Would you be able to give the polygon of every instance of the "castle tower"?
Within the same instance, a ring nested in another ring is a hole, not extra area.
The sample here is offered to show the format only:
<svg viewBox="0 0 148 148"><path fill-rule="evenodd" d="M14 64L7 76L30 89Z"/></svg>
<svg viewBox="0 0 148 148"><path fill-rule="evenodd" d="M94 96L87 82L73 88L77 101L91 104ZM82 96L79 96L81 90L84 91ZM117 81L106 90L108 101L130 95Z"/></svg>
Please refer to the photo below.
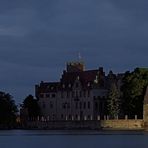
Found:
<svg viewBox="0 0 148 148"><path fill-rule="evenodd" d="M148 85L146 91L144 98L143 110L143 114L144 126L146 128L148 128Z"/></svg>
<svg viewBox="0 0 148 148"><path fill-rule="evenodd" d="M79 62L71 62L67 63L67 72L80 72L85 70L84 62L83 62L77 61Z"/></svg>

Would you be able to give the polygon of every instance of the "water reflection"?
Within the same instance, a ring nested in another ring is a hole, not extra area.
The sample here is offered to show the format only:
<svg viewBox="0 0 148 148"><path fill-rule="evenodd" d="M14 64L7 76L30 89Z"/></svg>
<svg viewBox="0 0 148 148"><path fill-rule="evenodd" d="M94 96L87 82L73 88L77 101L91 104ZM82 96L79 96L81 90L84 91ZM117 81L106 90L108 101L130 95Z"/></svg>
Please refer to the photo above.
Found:
<svg viewBox="0 0 148 148"><path fill-rule="evenodd" d="M100 148L130 148L148 148L148 133L141 131L131 131L133 132L125 131L74 131L58 131L38 130L13 130L9 131L0 131L0 148L8 148L12 147L17 148L35 148L33 147L40 148L44 147L47 148Z"/></svg>

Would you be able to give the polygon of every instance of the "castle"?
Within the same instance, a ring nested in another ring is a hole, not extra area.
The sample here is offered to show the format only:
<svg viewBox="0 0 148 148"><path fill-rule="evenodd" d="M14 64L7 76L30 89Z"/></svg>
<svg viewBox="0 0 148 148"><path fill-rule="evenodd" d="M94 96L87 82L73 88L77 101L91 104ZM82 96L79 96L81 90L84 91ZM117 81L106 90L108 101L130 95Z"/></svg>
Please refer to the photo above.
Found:
<svg viewBox="0 0 148 148"><path fill-rule="evenodd" d="M85 66L83 62L79 61L77 62L71 62L67 63L66 68L67 69L63 71L63 73L59 82L43 82L43 81L38 85L35 86L35 91L36 97L41 110L41 116L42 116L48 121L64 121L68 120L69 121L98 120L103 119L106 114L107 110L107 98L109 89L112 83L116 84L119 91L122 84L122 79L124 75L125 74L114 74L111 70L108 75L105 75L105 72L104 72L102 67L99 68L94 70L85 70Z"/></svg>

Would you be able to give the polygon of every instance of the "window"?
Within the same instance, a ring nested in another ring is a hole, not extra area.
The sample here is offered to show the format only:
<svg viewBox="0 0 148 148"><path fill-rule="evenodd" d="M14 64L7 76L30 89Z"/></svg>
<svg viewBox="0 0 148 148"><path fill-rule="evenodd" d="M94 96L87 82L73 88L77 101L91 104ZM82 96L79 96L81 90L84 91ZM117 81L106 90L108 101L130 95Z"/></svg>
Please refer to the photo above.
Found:
<svg viewBox="0 0 148 148"><path fill-rule="evenodd" d="M76 97L78 97L78 91L76 91Z"/></svg>
<svg viewBox="0 0 148 148"><path fill-rule="evenodd" d="M84 97L86 97L86 91L83 92Z"/></svg>
<svg viewBox="0 0 148 148"><path fill-rule="evenodd" d="M78 109L78 102L75 103L75 108Z"/></svg>
<svg viewBox="0 0 148 148"><path fill-rule="evenodd" d="M44 94L40 94L40 98L44 98Z"/></svg>
<svg viewBox="0 0 148 148"><path fill-rule="evenodd" d="M68 118L71 119L71 115L69 115Z"/></svg>
<svg viewBox="0 0 148 148"><path fill-rule="evenodd" d="M102 112L103 108L103 102L101 100L99 103L99 111Z"/></svg>
<svg viewBox="0 0 148 148"><path fill-rule="evenodd" d="M71 88L71 84L67 85L70 87L68 88Z"/></svg>
<svg viewBox="0 0 148 148"><path fill-rule="evenodd" d="M46 94L46 98L50 98L50 94Z"/></svg>
<svg viewBox="0 0 148 148"><path fill-rule="evenodd" d="M63 98L63 92L61 92L61 98Z"/></svg>
<svg viewBox="0 0 148 148"><path fill-rule="evenodd" d="M95 102L95 109L98 109L98 104L99 103Z"/></svg>
<svg viewBox="0 0 148 148"><path fill-rule="evenodd" d="M90 102L88 102L88 109L90 109Z"/></svg>
<svg viewBox="0 0 148 148"><path fill-rule="evenodd" d="M67 97L68 99L70 95L68 91L67 92Z"/></svg>
<svg viewBox="0 0 148 148"><path fill-rule="evenodd" d="M80 110L82 107L82 102L80 102L80 105L79 103L80 106Z"/></svg>
<svg viewBox="0 0 148 148"><path fill-rule="evenodd" d="M78 119L78 115L76 114L75 118Z"/></svg>
<svg viewBox="0 0 148 148"><path fill-rule="evenodd" d="M67 108L66 107L65 103L63 103L62 106L63 109Z"/></svg>
<svg viewBox="0 0 148 148"><path fill-rule="evenodd" d="M79 83L76 83L76 88L80 87L79 86Z"/></svg>
<svg viewBox="0 0 148 148"><path fill-rule="evenodd" d="M72 90L72 99L74 96L74 92Z"/></svg>
<svg viewBox="0 0 148 148"><path fill-rule="evenodd" d="M80 92L80 97L82 97L82 92L80 90L79 94Z"/></svg>
<svg viewBox="0 0 148 148"><path fill-rule="evenodd" d="M45 102L43 102L42 107L45 108L46 108Z"/></svg>
<svg viewBox="0 0 148 148"><path fill-rule="evenodd" d="M70 103L67 103L67 107L69 110L70 106Z"/></svg>
<svg viewBox="0 0 148 148"><path fill-rule="evenodd" d="M54 103L50 102L50 108L53 108L53 104Z"/></svg>
<svg viewBox="0 0 148 148"><path fill-rule="evenodd" d="M52 94L52 98L55 98L55 94Z"/></svg>
<svg viewBox="0 0 148 148"><path fill-rule="evenodd" d="M86 102L84 102L83 106L84 105L83 107L85 110L86 106Z"/></svg>
<svg viewBox="0 0 148 148"><path fill-rule="evenodd" d="M54 121L55 118L55 114L52 115Z"/></svg>
<svg viewBox="0 0 148 148"><path fill-rule="evenodd" d="M90 97L90 91L88 89L88 97Z"/></svg>

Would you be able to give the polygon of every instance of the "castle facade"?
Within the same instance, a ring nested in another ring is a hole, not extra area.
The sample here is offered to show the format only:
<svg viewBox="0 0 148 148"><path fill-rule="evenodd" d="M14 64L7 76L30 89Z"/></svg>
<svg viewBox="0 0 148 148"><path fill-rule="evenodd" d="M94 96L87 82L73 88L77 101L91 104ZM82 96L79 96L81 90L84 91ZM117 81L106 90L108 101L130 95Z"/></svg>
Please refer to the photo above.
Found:
<svg viewBox="0 0 148 148"><path fill-rule="evenodd" d="M113 74L111 70L108 75L105 75L105 72L104 72L102 67L99 68L94 70L85 70L85 67L83 62L69 62L71 63L67 63L66 68L67 69L63 71L63 73L59 82L43 82L43 81L38 85L35 86L35 89L36 97L41 110L41 116L42 116L48 121L60 121L71 120L69 121L75 120L73 121L82 120L98 120L103 119L106 114L107 110L107 98L109 89L112 83L116 84L119 90L122 84L122 82L123 74Z"/></svg>

